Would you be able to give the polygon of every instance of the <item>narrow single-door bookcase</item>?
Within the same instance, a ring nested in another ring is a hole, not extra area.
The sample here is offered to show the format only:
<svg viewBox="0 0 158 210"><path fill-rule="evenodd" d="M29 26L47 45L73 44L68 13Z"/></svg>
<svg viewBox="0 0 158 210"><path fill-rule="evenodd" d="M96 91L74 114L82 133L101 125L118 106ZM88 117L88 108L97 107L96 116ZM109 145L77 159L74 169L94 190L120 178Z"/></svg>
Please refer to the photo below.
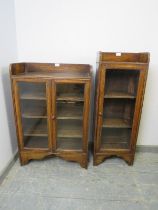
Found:
<svg viewBox="0 0 158 210"><path fill-rule="evenodd" d="M90 65L82 64L75 64L31 63L16 63L10 65L10 72L12 87L13 102L15 115L20 161L22 166L32 159L41 159L48 156L57 156L67 160L78 162L82 167L87 168L88 154L88 138L89 120L90 100L91 78L91 69Z"/></svg>
<svg viewBox="0 0 158 210"><path fill-rule="evenodd" d="M115 53L99 52L99 58L96 79L96 101L95 124L94 147L94 166L99 164L111 156L117 156L123 158L129 165L133 164L137 138L141 114L144 94L147 76L149 61L149 53Z"/></svg>

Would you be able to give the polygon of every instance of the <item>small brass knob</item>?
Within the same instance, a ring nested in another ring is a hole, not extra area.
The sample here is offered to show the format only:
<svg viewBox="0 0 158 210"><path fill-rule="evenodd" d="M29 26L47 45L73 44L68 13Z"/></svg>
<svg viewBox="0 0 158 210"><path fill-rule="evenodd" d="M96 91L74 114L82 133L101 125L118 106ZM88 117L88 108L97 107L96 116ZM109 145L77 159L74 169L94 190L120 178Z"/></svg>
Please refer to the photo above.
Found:
<svg viewBox="0 0 158 210"><path fill-rule="evenodd" d="M52 120L56 119L55 118L54 114L52 117Z"/></svg>
<svg viewBox="0 0 158 210"><path fill-rule="evenodd" d="M103 115L102 112L99 112L99 116L102 116Z"/></svg>

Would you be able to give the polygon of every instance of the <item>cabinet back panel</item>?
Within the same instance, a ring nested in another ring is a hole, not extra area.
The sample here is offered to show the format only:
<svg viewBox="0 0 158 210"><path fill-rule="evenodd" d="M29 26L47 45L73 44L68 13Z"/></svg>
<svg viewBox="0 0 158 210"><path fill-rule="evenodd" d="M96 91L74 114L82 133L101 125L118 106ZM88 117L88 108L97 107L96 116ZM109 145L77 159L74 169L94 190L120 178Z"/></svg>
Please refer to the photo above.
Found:
<svg viewBox="0 0 158 210"><path fill-rule="evenodd" d="M106 74L105 91L106 94L112 92L117 92L128 93L132 95L136 95L137 91L139 75L139 71L125 70L107 70Z"/></svg>
<svg viewBox="0 0 158 210"><path fill-rule="evenodd" d="M104 101L103 118L114 118L114 119L118 118L126 120L130 120L130 122L133 118L135 104L135 100L130 100L126 99L120 100L122 99L105 99Z"/></svg>
<svg viewBox="0 0 158 210"><path fill-rule="evenodd" d="M129 147L131 133L131 129L123 129L113 128L107 129L109 128L105 129L105 127L102 131L101 145L102 149L128 149Z"/></svg>

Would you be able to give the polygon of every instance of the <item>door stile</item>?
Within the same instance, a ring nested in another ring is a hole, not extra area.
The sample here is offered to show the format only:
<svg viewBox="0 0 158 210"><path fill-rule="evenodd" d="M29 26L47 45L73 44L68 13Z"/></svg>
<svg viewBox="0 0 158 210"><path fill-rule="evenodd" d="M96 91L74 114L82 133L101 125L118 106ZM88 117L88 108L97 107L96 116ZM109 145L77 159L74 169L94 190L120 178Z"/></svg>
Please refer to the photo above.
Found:
<svg viewBox="0 0 158 210"><path fill-rule="evenodd" d="M23 150L24 149L23 134L22 122L21 118L21 114L19 97L19 92L17 84L17 81L15 80L12 81L13 83L14 99L15 105L15 111L17 126L18 139L19 145L20 150Z"/></svg>
<svg viewBox="0 0 158 210"><path fill-rule="evenodd" d="M47 101L46 99L47 113L47 120L48 138L48 145L47 150L51 150L52 146L51 141L52 137L51 136L51 122L49 118L51 111L51 84L49 80L43 79L39 79L35 81L31 79L27 79L28 78L24 79L13 79L12 83L13 85L13 91L14 97L13 99L15 103L15 110L17 125L18 136L19 148L22 150L24 150L24 138L23 133L24 135L22 120L22 116L20 104L20 95L19 91L18 82L28 82L41 83L45 83L46 89L46 95ZM30 148L29 150L34 150L34 148ZM41 150L43 149L41 148L37 148Z"/></svg>
<svg viewBox="0 0 158 210"><path fill-rule="evenodd" d="M48 139L49 143L48 141L48 146L51 152L53 149L53 143L52 138L53 140L52 131L52 118L51 120L52 112L52 108L51 104L52 100L51 102L52 98L51 100L52 96L52 93L51 80L50 80L46 82L46 88L47 104L47 116L48 132Z"/></svg>
<svg viewBox="0 0 158 210"><path fill-rule="evenodd" d="M52 95L51 102L52 111L50 116L51 120L50 118L52 126L50 127L52 127L51 131L52 135L52 151L55 151L57 147L57 143L56 140L57 142L56 133L56 127L57 129L56 122L56 87L55 82L56 81L52 80L51 95Z"/></svg>
<svg viewBox="0 0 158 210"><path fill-rule="evenodd" d="M65 79L59 79L57 80L53 80L52 85L52 90L53 88L52 95L52 107L53 107L52 111L52 115L54 119L53 122L53 132L54 140L53 142L54 146L54 150L57 150L57 134L58 136L57 122L57 102L56 98L57 90L57 84L80 84L84 85L84 91L83 95L84 99L83 106L83 112L82 129L82 150L79 151L86 152L88 151L87 136L88 138L88 124L89 112L88 107L90 102L90 98L85 94L89 94L90 89L90 85L89 80L83 80L75 79L71 80ZM86 117L85 121L84 122L84 117ZM87 101L86 103L85 105L85 101ZM54 97L54 101L53 99ZM85 125L85 129L84 127ZM69 151L68 149L67 151Z"/></svg>
<svg viewBox="0 0 158 210"><path fill-rule="evenodd" d="M104 100L105 88L105 84L106 70L104 65L102 65L101 68L101 72L100 77L101 77L100 81L99 90L99 103L98 107L97 120L97 124L98 130L97 128L97 132L96 136L97 135L96 147L96 151L97 153L100 149L101 145L101 134L102 130L103 116L103 108Z"/></svg>
<svg viewBox="0 0 158 210"><path fill-rule="evenodd" d="M145 72L144 70L140 70L140 75L138 85L137 96L136 100L134 116L133 118L133 122L131 137L130 146L130 150L135 151L136 144L137 138L139 127L141 112L142 105L143 101L143 94L145 83L144 85L145 77Z"/></svg>

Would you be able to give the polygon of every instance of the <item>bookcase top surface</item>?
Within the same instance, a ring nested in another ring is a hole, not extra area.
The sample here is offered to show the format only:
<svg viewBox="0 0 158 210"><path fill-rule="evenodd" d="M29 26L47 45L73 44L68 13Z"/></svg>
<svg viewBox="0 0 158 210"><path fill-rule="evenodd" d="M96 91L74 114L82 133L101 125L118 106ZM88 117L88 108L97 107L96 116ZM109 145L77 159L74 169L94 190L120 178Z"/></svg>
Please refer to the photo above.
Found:
<svg viewBox="0 0 158 210"><path fill-rule="evenodd" d="M88 64L66 64L48 63L12 63L14 64L10 64L10 73L12 78L42 78L47 77L45 78L64 79L90 79L91 77L91 66Z"/></svg>
<svg viewBox="0 0 158 210"><path fill-rule="evenodd" d="M150 59L150 53L146 52L138 53L120 52L99 52L99 57L98 62L105 63L114 62L119 63L117 62L132 63L137 63L148 64Z"/></svg>

